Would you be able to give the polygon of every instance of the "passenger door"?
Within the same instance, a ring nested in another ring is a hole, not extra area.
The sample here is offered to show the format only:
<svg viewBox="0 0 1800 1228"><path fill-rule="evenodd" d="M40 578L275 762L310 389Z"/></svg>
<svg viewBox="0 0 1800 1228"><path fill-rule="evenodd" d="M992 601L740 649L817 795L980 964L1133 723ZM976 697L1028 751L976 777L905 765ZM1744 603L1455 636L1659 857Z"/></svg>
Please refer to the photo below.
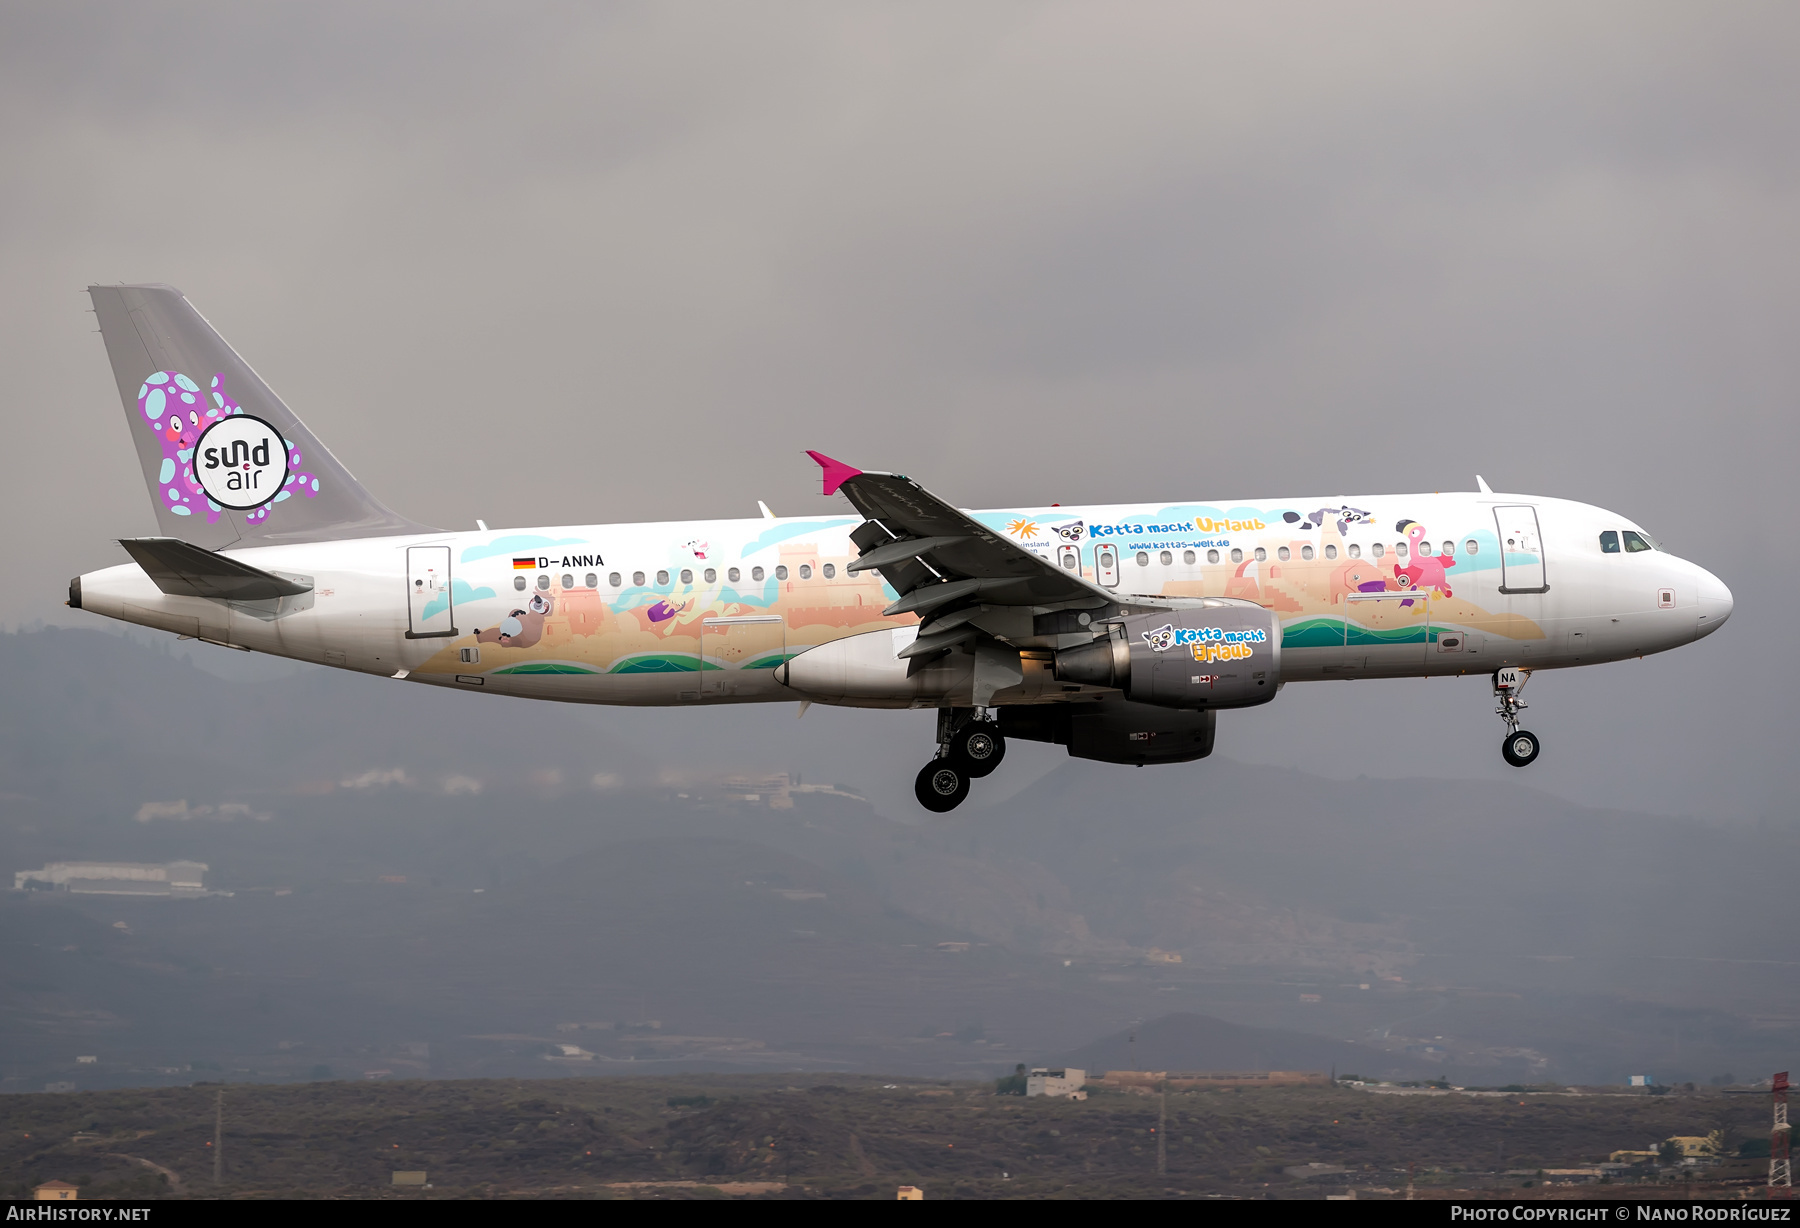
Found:
<svg viewBox="0 0 1800 1228"><path fill-rule="evenodd" d="M1532 505L1501 505L1494 508L1502 565L1500 593L1542 593L1548 591L1547 574L1536 510Z"/></svg>
<svg viewBox="0 0 1800 1228"><path fill-rule="evenodd" d="M407 548L407 586L409 627L404 636L410 639L455 637L458 633L454 623L450 566L450 548L446 546L423 546Z"/></svg>
<svg viewBox="0 0 1800 1228"><path fill-rule="evenodd" d="M702 622L701 647L701 694L703 699L719 699L760 690L767 673L785 659L785 622L780 614L707 617Z"/></svg>

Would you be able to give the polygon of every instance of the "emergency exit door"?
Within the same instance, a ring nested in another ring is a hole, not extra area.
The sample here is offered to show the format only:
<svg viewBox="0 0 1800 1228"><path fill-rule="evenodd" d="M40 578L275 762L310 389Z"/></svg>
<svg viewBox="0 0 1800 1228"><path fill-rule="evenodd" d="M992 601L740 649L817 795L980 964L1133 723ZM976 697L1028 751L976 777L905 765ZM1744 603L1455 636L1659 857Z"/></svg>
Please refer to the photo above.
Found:
<svg viewBox="0 0 1800 1228"><path fill-rule="evenodd" d="M1547 575L1536 508L1530 505L1501 505L1494 508L1502 566L1500 593L1542 593L1548 590Z"/></svg>
<svg viewBox="0 0 1800 1228"><path fill-rule="evenodd" d="M445 545L407 548L407 577L409 628L405 634L410 639L454 637L458 634L454 621L450 567L450 548Z"/></svg>

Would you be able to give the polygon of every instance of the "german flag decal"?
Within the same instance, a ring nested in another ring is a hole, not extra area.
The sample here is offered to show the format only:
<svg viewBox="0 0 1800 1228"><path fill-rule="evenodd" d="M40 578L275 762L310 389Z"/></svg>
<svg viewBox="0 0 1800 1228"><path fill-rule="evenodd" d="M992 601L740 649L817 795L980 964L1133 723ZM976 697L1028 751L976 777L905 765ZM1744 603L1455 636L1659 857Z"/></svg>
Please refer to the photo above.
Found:
<svg viewBox="0 0 1800 1228"><path fill-rule="evenodd" d="M512 564L515 570L536 570L538 566L538 559L536 555L527 557L515 557Z"/></svg>

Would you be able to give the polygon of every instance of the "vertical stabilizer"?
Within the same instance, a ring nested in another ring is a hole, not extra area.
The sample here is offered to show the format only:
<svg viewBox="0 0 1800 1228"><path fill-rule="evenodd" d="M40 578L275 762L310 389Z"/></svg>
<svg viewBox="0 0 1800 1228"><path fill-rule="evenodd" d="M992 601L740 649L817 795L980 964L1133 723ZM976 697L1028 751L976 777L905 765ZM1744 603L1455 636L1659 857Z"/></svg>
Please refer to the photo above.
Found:
<svg viewBox="0 0 1800 1228"><path fill-rule="evenodd" d="M89 289L162 534L211 549L430 531L397 515L366 491L177 290L165 284L94 286Z"/></svg>

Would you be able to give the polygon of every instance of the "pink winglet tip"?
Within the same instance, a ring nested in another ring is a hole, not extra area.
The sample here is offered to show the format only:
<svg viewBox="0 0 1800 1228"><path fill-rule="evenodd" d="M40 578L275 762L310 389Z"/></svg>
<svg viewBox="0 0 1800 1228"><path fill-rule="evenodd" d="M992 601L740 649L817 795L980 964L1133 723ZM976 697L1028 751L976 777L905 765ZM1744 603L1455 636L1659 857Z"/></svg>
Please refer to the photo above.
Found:
<svg viewBox="0 0 1800 1228"><path fill-rule="evenodd" d="M822 493L827 496L835 494L843 483L849 479L860 475L862 471L815 451L808 450L807 455L820 465L822 470Z"/></svg>

